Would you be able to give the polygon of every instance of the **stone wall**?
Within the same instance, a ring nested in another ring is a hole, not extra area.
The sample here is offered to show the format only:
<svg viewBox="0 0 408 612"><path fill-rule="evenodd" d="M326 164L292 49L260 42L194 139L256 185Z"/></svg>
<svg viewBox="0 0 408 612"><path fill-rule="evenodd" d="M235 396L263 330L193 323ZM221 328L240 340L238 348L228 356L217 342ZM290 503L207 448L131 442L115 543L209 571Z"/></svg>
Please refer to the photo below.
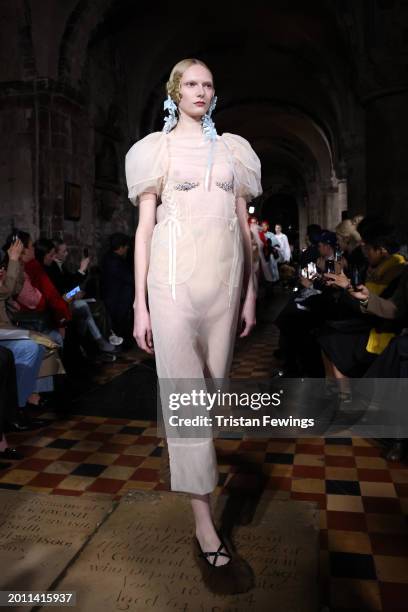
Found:
<svg viewBox="0 0 408 612"><path fill-rule="evenodd" d="M192 7L188 29L163 1L154 5L123 0L17 0L0 2L0 233L1 242L14 223L37 235L62 236L79 251L86 244L95 256L103 250L108 235L117 230L133 235L138 213L128 202L124 177L124 155L135 139L161 126L164 84L173 63L187 54L200 56L214 68L219 102L215 117L221 131L237 132L250 140L265 163L263 167L266 189L274 186L275 164L288 176L299 175L301 187L290 184L288 193L295 189L297 202L303 202L299 216L302 226L308 222L333 223L347 206L351 213L382 210L385 202L393 219L408 223L405 204L408 193L405 168L407 133L406 103L407 3L368 3L363 0L345 0L341 4L316 0L314 7L291 0L283 4L254 2L248 17L237 14L232 17L226 7ZM78 221L67 219L64 207L67 183L81 188L81 213ZM323 158L295 117L308 117L308 125L317 125L328 143ZM286 113L287 118L272 125L276 113Z"/></svg>
<svg viewBox="0 0 408 612"><path fill-rule="evenodd" d="M5 238L13 226L23 227L31 232L37 233L39 227L38 210L36 203L38 182L35 170L36 140L36 112L32 94L24 92L19 93L18 88L10 88L0 99L0 131L1 135L0 158L0 245L3 244Z"/></svg>

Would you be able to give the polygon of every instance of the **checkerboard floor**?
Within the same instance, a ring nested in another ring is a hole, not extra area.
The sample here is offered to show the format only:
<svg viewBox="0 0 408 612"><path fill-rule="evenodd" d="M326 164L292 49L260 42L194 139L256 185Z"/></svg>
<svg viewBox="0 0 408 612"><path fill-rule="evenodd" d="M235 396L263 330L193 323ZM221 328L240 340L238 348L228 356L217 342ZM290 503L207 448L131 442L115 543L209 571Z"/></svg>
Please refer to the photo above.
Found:
<svg viewBox="0 0 408 612"><path fill-rule="evenodd" d="M330 606L330 612L371 611L396 612L408 609L408 470L405 464L389 463L383 457L382 448L373 440L342 438L297 438L299 439L216 440L220 477L216 494L256 496L261 486L264 495L273 498L302 500L316 502L320 510L320 588L322 605ZM55 420L47 427L36 432L8 435L9 445L17 446L26 458L7 467L0 463L0 488L37 491L54 495L76 495L99 494L118 499L130 489L163 490L166 486L159 481L161 442L157 435L155 422L84 416L76 416L66 420ZM276 344L277 334L273 326L263 329L262 338L255 335L253 343L249 340L241 348L234 359L233 372L235 376L264 376L270 365L270 354ZM41 416L52 418L52 413Z"/></svg>
<svg viewBox="0 0 408 612"><path fill-rule="evenodd" d="M381 610L385 612L408 609L408 468L404 465L387 462L382 456L382 450L374 442L361 439L345 439L299 438L281 440L216 440L220 477L216 493L251 495L262 484L264 494L272 498L315 501L320 509L320 581L323 602L331 604L331 610ZM58 421L36 433L8 436L27 458L0 472L0 488L36 491L57 495L82 495L98 493L118 499L130 489L160 490L165 488L158 476L161 451L160 439L156 437L156 423L94 417L76 417L72 420Z"/></svg>

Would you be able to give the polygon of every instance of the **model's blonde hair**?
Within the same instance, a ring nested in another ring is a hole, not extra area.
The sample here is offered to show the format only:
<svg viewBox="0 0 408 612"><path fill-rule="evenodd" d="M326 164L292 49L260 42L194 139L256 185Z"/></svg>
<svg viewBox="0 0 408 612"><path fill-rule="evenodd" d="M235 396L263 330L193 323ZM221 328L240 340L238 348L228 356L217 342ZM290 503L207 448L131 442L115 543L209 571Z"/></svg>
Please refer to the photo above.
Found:
<svg viewBox="0 0 408 612"><path fill-rule="evenodd" d="M194 58L188 58L178 62L173 68L170 74L169 79L166 84L166 90L168 94L174 101L178 104L180 100L180 82L183 75L185 71L193 65L200 65L206 68L212 75L211 71L206 64L202 61L198 59Z"/></svg>
<svg viewBox="0 0 408 612"><path fill-rule="evenodd" d="M353 221L354 220L346 219L336 226L335 231L337 236L344 240L351 250L357 247L361 242L361 237Z"/></svg>

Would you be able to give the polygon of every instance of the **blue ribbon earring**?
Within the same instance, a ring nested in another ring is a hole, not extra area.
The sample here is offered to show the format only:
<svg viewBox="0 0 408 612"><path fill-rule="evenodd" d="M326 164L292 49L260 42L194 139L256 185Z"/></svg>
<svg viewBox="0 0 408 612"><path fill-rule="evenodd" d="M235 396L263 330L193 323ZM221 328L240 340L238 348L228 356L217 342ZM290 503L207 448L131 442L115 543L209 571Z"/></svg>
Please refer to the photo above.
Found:
<svg viewBox="0 0 408 612"><path fill-rule="evenodd" d="M203 132L206 139L211 141L211 145L209 151L207 163L207 167L204 182L206 192L209 190L210 178L213 159L214 151L214 145L217 138L217 133L214 122L211 117L211 115L214 110L216 106L217 101L217 97L213 96L208 109L207 113L204 114L201 120Z"/></svg>
<svg viewBox="0 0 408 612"><path fill-rule="evenodd" d="M164 102L163 106L164 110L168 110L169 114L168 116L165 116L164 121L163 132L168 133L177 125L178 119L176 115L177 111L177 106L172 98L171 98L169 94L167 98Z"/></svg>
<svg viewBox="0 0 408 612"><path fill-rule="evenodd" d="M204 114L201 120L202 124L203 131L206 138L212 141L216 139L217 133L214 122L211 117L212 113L216 106L217 101L217 97L215 95L211 101L207 113Z"/></svg>

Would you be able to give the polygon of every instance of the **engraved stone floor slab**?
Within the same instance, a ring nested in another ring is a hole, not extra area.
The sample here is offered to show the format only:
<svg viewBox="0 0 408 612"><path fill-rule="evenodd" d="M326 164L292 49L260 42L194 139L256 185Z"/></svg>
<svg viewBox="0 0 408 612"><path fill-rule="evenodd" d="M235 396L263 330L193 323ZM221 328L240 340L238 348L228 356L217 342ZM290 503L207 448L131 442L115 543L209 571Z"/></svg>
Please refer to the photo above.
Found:
<svg viewBox="0 0 408 612"><path fill-rule="evenodd" d="M317 607L318 527L317 511L312 504L294 501L261 500L250 523L233 527L232 539L239 553L249 562L256 576L256 587L248 593L235 596L216 596L208 592L202 584L199 570L194 560L191 539L193 524L188 496L173 493L131 491L117 506L70 567L56 587L58 591L77 591L76 612L114 611L118 610L175 612L246 611L250 608L259 612L274 610L289 612L315 612ZM231 512L231 501L221 496L216 499L216 514L225 521Z"/></svg>
<svg viewBox="0 0 408 612"><path fill-rule="evenodd" d="M0 590L6 591L13 590L25 591L32 590L47 590L114 506L111 500L97 498L93 496L84 496L79 498L30 492L0 490ZM26 607L13 607L13 610L30 610Z"/></svg>

